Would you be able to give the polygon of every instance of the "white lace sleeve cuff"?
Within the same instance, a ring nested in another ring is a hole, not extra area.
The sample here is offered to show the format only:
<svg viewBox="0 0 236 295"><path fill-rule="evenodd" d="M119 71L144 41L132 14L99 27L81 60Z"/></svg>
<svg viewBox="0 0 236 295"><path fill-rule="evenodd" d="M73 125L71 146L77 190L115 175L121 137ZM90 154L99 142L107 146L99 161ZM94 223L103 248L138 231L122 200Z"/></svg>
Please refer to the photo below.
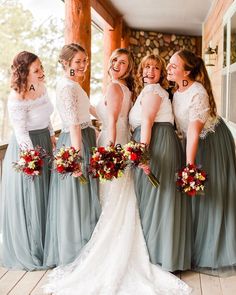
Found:
<svg viewBox="0 0 236 295"><path fill-rule="evenodd" d="M205 123L207 120L209 116L209 111L210 109L209 104L209 100L207 94L203 93L199 93L195 95L194 95L191 102L190 107L189 115L189 119L191 122L197 120L203 122L201 123Z"/></svg>
<svg viewBox="0 0 236 295"><path fill-rule="evenodd" d="M63 105L64 111L65 120L67 121L69 125L76 125L80 123L78 112L78 106L79 108L78 101L78 94L77 89L70 85L66 85L61 91L60 96L60 101L61 101Z"/></svg>
<svg viewBox="0 0 236 295"><path fill-rule="evenodd" d="M143 90L143 95L146 95L148 93L152 93L158 95L162 98L162 100L167 96L168 96L167 90L166 92L164 89L159 85L161 84L148 84L148 86L147 84Z"/></svg>
<svg viewBox="0 0 236 295"><path fill-rule="evenodd" d="M27 117L28 107L21 102L9 102L8 105L9 116L12 124L17 141L21 149L33 149L33 145L29 135L29 131L27 130L26 123Z"/></svg>

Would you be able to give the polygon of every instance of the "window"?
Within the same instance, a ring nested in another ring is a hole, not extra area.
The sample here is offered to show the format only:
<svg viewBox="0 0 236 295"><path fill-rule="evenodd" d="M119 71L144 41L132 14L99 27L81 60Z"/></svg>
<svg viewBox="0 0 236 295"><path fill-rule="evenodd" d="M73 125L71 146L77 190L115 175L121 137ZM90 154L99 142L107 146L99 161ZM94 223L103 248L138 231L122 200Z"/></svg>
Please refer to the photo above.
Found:
<svg viewBox="0 0 236 295"><path fill-rule="evenodd" d="M224 53L223 59L222 82L222 116L229 122L232 127L236 128L236 2L234 2L230 7L226 13L224 17L224 28L223 55Z"/></svg>

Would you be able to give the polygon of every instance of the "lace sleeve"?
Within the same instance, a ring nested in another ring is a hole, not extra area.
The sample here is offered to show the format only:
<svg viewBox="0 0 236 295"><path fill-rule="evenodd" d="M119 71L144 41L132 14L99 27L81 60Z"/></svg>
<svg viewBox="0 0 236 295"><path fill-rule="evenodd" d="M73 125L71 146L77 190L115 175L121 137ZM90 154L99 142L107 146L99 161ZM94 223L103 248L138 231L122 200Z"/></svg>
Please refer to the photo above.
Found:
<svg viewBox="0 0 236 295"><path fill-rule="evenodd" d="M8 104L8 109L9 115L15 134L17 141L19 145L22 149L33 149L33 145L29 135L29 133L27 129L27 123L26 125L27 120L28 106L25 104L21 102L17 103L13 102L9 103Z"/></svg>
<svg viewBox="0 0 236 295"><path fill-rule="evenodd" d="M152 93L158 95L163 99L167 96L168 98L168 93L159 85L161 84L149 84L146 86L145 87L143 91L143 95L147 94L148 93Z"/></svg>
<svg viewBox="0 0 236 295"><path fill-rule="evenodd" d="M76 125L80 123L79 118L78 112L79 104L78 89L73 86L69 85L66 85L59 93L61 105L62 107L60 111L63 112L64 118L66 122L70 125Z"/></svg>
<svg viewBox="0 0 236 295"><path fill-rule="evenodd" d="M209 102L207 94L203 93L196 93L198 94L194 95L190 104L189 115L189 119L190 121L194 121L198 120L204 123L207 121L209 114Z"/></svg>

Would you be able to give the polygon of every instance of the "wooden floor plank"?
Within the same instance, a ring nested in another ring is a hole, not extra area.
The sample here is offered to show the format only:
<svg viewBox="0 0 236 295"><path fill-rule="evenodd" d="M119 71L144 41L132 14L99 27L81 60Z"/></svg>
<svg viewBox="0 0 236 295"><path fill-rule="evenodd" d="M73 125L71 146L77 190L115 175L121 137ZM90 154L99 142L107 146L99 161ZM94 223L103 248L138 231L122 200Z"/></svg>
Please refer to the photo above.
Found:
<svg viewBox="0 0 236 295"><path fill-rule="evenodd" d="M20 280L26 273L25 271L21 270L9 270L0 280L0 293L1 295L5 295L9 293Z"/></svg>
<svg viewBox="0 0 236 295"><path fill-rule="evenodd" d="M48 279L48 277L47 277L51 271L52 270L48 270L48 272L47 270L41 279L35 287L30 294L31 295L43 295L42 286L45 285Z"/></svg>
<svg viewBox="0 0 236 295"><path fill-rule="evenodd" d="M200 274L201 285L202 289L202 295L223 295L222 291L219 277L207 275L205 274Z"/></svg>
<svg viewBox="0 0 236 295"><path fill-rule="evenodd" d="M48 275L52 270L44 271L37 271L33 272L17 271L8 270L4 268L0 268L0 295L43 295L42 286L46 283L48 279ZM187 271L185 272L177 273L176 276L181 278L184 281L191 287L194 289L192 295L236 295L236 276L225 278L220 278L203 274L196 273L196 272Z"/></svg>
<svg viewBox="0 0 236 295"><path fill-rule="evenodd" d="M193 289L192 295L202 295L200 279L200 277L199 273L195 272L187 271L186 272L182 272L180 278L185 282ZM210 294L208 295L212 295L214 294Z"/></svg>
<svg viewBox="0 0 236 295"><path fill-rule="evenodd" d="M1 267L0 268L0 278L4 276L8 271L8 269Z"/></svg>
<svg viewBox="0 0 236 295"><path fill-rule="evenodd" d="M236 276L233 276L225 278L220 278L220 282L223 295L232 295L236 294Z"/></svg>
<svg viewBox="0 0 236 295"><path fill-rule="evenodd" d="M26 274L11 291L9 294L10 295L15 295L30 294L31 292L35 287L44 275L46 271L34 271L30 272L27 272Z"/></svg>

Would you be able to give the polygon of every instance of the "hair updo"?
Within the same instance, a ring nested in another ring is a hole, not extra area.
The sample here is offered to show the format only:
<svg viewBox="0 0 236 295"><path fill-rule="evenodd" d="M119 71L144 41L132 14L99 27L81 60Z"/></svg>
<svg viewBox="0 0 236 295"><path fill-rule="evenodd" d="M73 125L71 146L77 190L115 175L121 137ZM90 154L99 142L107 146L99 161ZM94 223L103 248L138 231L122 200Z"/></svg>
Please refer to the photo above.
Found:
<svg viewBox="0 0 236 295"><path fill-rule="evenodd" d="M82 52L83 53L87 56L87 52L86 51L80 44L76 43L70 43L72 44L64 45L60 53L58 62L62 64L63 69L65 69L65 66L63 62L69 62L69 66L71 63L71 61L78 52Z"/></svg>

